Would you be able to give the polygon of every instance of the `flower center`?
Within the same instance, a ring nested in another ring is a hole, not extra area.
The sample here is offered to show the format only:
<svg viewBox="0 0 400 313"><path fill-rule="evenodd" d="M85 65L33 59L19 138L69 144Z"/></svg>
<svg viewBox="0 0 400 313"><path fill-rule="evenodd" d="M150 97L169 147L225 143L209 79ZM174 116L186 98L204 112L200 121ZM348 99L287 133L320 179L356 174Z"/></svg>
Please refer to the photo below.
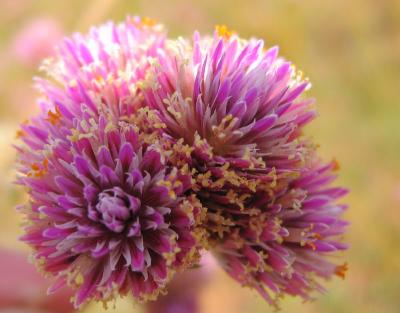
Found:
<svg viewBox="0 0 400 313"><path fill-rule="evenodd" d="M98 196L98 201L95 207L98 214L99 220L110 230L117 233L121 233L129 223L132 219L137 211L139 210L141 203L139 199L133 196L128 194L119 187L115 187L102 191Z"/></svg>

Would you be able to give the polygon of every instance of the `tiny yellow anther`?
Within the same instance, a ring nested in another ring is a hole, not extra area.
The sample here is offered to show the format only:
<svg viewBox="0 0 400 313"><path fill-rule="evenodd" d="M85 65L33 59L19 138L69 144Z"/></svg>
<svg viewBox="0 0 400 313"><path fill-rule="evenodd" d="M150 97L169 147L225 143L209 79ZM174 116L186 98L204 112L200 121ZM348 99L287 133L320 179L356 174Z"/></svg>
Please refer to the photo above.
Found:
<svg viewBox="0 0 400 313"><path fill-rule="evenodd" d="M222 37L227 40L233 35L233 32L228 29L226 25L216 25L215 28L216 31L219 36Z"/></svg>
<svg viewBox="0 0 400 313"><path fill-rule="evenodd" d="M332 166L333 171L337 171L340 170L340 164L336 158L335 157L332 161L333 168Z"/></svg>
<svg viewBox="0 0 400 313"><path fill-rule="evenodd" d="M23 130L19 129L18 131L17 129L15 136L17 139L22 137L26 134Z"/></svg>
<svg viewBox="0 0 400 313"><path fill-rule="evenodd" d="M156 25L157 23L158 22L154 19L148 17L144 17L142 20L142 25L145 26L152 27Z"/></svg>
<svg viewBox="0 0 400 313"><path fill-rule="evenodd" d="M58 106L55 106L55 112L52 112L50 109L48 112L48 117L45 119L53 125L56 125L60 120L62 116L60 111L59 110Z"/></svg>
<svg viewBox="0 0 400 313"><path fill-rule="evenodd" d="M344 264L340 265L335 268L335 275L336 275L342 278L343 279L345 279L346 273L348 270L348 265L346 261Z"/></svg>

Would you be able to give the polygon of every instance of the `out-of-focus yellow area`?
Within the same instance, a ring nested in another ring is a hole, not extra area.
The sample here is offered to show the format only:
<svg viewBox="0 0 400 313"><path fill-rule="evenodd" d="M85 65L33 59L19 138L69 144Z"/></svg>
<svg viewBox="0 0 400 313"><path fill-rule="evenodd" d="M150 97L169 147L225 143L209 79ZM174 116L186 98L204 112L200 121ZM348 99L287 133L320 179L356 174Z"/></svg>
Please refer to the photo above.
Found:
<svg viewBox="0 0 400 313"><path fill-rule="evenodd" d="M189 36L196 29L204 33L212 33L215 24L224 24L244 37L254 36L264 39L267 46L278 44L282 55L296 64L314 84L308 95L316 97L320 116L306 130L321 145L320 152L327 159L334 157L341 161L341 170L338 183L352 189L345 201L351 205L346 217L352 222L346 237L352 248L344 255L351 267L345 280L335 279L327 284L328 292L312 303L302 304L301 300L288 298L282 301L283 312L309 313L362 312L397 313L400 309L400 0L338 0L332 1L310 0L281 0L277 1L259 0L233 1L143 0L139 1L105 0L101 1L1 0L0 5L0 246L21 249L28 249L18 241L20 219L14 208L23 198L23 192L11 183L15 176L13 143L17 125L33 112L36 94L32 87L32 76L36 75L42 51L35 46L35 41L42 40L44 49L47 40L76 31L87 32L90 26L111 19L117 21L123 20L126 14L149 16L164 23L172 36ZM266 312L273 311L256 293L241 287L219 270L202 295L202 312L213 313ZM127 300L117 302L115 312L140 312L140 307ZM83 312L102 312L101 305L92 304ZM35 26L37 33L28 33Z"/></svg>

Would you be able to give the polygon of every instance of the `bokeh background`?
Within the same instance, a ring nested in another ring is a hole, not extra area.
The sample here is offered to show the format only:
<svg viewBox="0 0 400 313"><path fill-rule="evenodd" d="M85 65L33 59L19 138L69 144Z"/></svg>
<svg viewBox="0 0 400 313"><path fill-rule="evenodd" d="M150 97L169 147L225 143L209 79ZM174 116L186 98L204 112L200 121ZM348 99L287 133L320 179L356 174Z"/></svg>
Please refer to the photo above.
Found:
<svg viewBox="0 0 400 313"><path fill-rule="evenodd" d="M32 76L37 75L39 60L50 53L50 47L63 36L75 31L86 32L90 26L110 19L120 21L128 14L152 17L164 23L172 36L190 36L195 28L203 33L212 33L215 24L225 24L244 37L256 36L265 40L267 46L278 44L282 55L296 64L314 84L308 94L317 98L320 116L306 131L321 145L320 153L328 159L335 157L341 162L341 173L338 183L352 188L346 200L351 206L346 216L352 223L346 238L352 247L345 255L351 269L345 280L335 279L328 284L329 292L312 303L303 304L300 300L287 298L282 303L282 312L310 313L357 312L370 313L374 312L389 313L400 312L400 0L338 0L332 1L310 0L248 0L244 1L226 0L219 1L157 0L127 1L118 0L84 1L0 0L0 248L27 249L17 241L19 218L14 208L24 195L12 183L15 173L13 166L15 154L12 146L18 124L34 111L35 92L32 86ZM218 269L201 295L202 312L213 313L272 312L271 308L254 292L240 287ZM127 300L121 300L111 312L140 312L140 307ZM102 306L93 304L83 312L102 312ZM14 271L12 265L7 265L10 272ZM0 258L0 267L6 266Z"/></svg>

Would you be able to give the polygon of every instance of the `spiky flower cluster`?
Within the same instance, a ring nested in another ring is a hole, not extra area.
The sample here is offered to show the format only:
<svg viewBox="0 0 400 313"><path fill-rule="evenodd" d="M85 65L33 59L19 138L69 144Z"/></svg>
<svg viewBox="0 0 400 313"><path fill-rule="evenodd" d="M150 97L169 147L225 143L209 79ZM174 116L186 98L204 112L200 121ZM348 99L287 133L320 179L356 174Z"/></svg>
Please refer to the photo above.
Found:
<svg viewBox="0 0 400 313"><path fill-rule="evenodd" d="M23 240L33 247L33 258L41 269L55 279L51 292L67 284L77 289L74 304L78 307L90 299L107 300L130 293L137 299L144 301L156 298L177 271L187 270L198 262L200 249L210 249L228 273L241 284L256 289L272 305L283 294L298 295L308 300L313 290L324 291L319 279L345 275L346 265L337 265L331 258L332 252L347 248L340 240L347 223L340 218L346 206L336 203L346 192L344 188L330 187L338 162L322 163L313 144L301 134L304 126L315 117L312 100L301 98L302 94L310 85L292 65L280 58L276 47L264 51L262 41L241 39L221 25L217 27L213 37L202 37L196 32L192 40L168 40L162 26L149 19L130 18L119 26L110 23L91 30L88 36L74 35L59 46L55 57L46 61L43 66L50 78L36 80L43 97L38 101L42 112L22 126L18 134L23 143L18 146L19 183L28 188L29 202L20 209L27 216Z"/></svg>

